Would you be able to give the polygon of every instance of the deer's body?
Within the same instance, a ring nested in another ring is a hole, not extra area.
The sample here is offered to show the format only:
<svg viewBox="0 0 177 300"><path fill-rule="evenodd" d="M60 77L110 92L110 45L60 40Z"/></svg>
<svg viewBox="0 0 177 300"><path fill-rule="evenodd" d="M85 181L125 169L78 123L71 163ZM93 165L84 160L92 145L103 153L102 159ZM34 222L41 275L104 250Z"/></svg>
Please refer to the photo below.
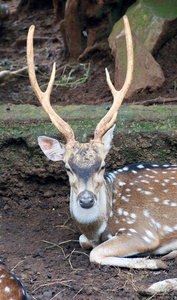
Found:
<svg viewBox="0 0 177 300"><path fill-rule="evenodd" d="M17 277L16 277L14 273L10 271L4 263L0 260L0 300L29 300L28 296L26 292L23 284L21 280Z"/></svg>
<svg viewBox="0 0 177 300"><path fill-rule="evenodd" d="M153 269L162 268L166 266L162 260L152 260L131 256L139 256L149 254L163 254L177 250L177 166L149 164L141 164L131 165L105 175L105 158L110 148L118 110L131 83L133 71L133 48L130 28L127 17L124 17L125 31L127 46L127 58L128 64L125 82L121 90L117 91L110 80L109 74L106 69L107 82L114 98L113 105L97 126L94 133L94 139L88 143L82 144L75 141L73 129L55 113L50 103L50 96L55 76L55 63L52 72L50 81L46 92L42 92L38 85L34 69L33 44L34 25L29 30L27 46L27 52L29 75L32 86L39 100L55 126L64 136L67 142L65 146L53 138L42 136L38 138L39 145L46 156L53 161L63 161L69 178L71 188L70 197L70 208L71 214L81 231L80 244L84 249L93 248L90 254L90 261L104 265L113 265L122 267L145 268Z"/></svg>
<svg viewBox="0 0 177 300"><path fill-rule="evenodd" d="M146 164L134 164L105 175L103 184L97 195L97 207L93 207L88 211L77 206L76 196L71 187L70 208L71 214L83 234L80 238L80 244L84 249L95 248L91 253L90 257L91 261L103 264L129 266L133 266L134 261L116 259L116 257L126 257L141 254L147 255L150 254L166 254L173 250L177 249L177 165L172 166L168 165ZM139 267L158 268L166 266L158 261L156 265L150 263L149 267L140 261Z"/></svg>
<svg viewBox="0 0 177 300"><path fill-rule="evenodd" d="M177 245L177 166L170 166L151 164L136 164L128 166L106 175L107 186L112 189L112 196L109 214L108 225L104 237L111 238L120 235L127 237L131 240L136 240L138 244L139 250L137 249L135 253L130 253L130 249L126 254L124 248L124 253L120 254L120 256L125 256L138 253L155 251L159 249L159 254L165 253L171 251L168 249L160 251L159 246L162 248L170 242L174 243L171 250L173 250ZM113 224L117 224L117 226L113 226Z"/></svg>

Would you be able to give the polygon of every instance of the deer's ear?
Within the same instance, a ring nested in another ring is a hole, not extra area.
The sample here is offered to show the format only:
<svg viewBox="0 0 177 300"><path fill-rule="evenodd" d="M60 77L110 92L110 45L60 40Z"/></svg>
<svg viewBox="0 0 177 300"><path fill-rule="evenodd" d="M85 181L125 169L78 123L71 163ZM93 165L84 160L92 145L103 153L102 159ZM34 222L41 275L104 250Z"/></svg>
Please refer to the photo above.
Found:
<svg viewBox="0 0 177 300"><path fill-rule="evenodd" d="M55 161L59 161L64 159L63 154L64 156L65 150L65 146L61 143L56 140L57 139L50 138L46 136L39 136L38 139L38 143L40 147L43 152L50 160Z"/></svg>
<svg viewBox="0 0 177 300"><path fill-rule="evenodd" d="M105 147L107 152L109 152L110 148L111 148L111 144L113 137L113 132L116 125L115 124L103 135L102 140L102 141Z"/></svg>

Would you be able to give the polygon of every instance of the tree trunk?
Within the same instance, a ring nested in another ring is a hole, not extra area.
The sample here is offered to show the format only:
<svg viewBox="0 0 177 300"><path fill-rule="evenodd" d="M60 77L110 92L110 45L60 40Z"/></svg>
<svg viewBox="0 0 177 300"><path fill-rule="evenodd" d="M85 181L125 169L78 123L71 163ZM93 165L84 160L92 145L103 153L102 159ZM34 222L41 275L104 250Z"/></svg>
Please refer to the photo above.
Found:
<svg viewBox="0 0 177 300"><path fill-rule="evenodd" d="M85 58L95 51L102 51L102 48L105 52L105 46L107 42L107 50L108 46L107 39L111 31L114 24L121 16L121 12L123 0L99 0L95 1L87 0L66 0L65 6L64 19L60 22L61 30L65 46L65 51L69 53L71 57L78 59L78 58L83 60ZM53 0L55 3L55 7L57 2L61 8L60 0ZM58 17L56 13L57 18L60 19L61 15Z"/></svg>

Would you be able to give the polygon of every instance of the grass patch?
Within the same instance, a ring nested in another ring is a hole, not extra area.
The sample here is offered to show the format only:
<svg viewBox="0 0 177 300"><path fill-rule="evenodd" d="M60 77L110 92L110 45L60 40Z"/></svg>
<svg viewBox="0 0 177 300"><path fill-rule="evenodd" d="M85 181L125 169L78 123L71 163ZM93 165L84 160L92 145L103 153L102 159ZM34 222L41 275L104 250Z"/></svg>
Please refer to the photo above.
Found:
<svg viewBox="0 0 177 300"><path fill-rule="evenodd" d="M80 84L84 83L88 80L89 76L90 67L90 63L81 63L74 66L66 65L65 64L61 78L57 80L55 80L54 84L55 86L70 87L76 86ZM45 86L49 84L47 83L42 85L39 87L41 88Z"/></svg>

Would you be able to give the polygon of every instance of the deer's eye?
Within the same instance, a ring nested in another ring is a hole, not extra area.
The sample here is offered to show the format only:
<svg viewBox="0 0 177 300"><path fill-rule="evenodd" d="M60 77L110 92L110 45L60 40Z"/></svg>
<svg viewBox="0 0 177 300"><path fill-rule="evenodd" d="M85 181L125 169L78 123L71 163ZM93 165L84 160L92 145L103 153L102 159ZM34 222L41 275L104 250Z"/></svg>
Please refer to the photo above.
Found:
<svg viewBox="0 0 177 300"><path fill-rule="evenodd" d="M105 169L105 165L103 165L100 170L101 171Z"/></svg>
<svg viewBox="0 0 177 300"><path fill-rule="evenodd" d="M68 172L72 173L71 169L67 167L65 167L65 170Z"/></svg>

